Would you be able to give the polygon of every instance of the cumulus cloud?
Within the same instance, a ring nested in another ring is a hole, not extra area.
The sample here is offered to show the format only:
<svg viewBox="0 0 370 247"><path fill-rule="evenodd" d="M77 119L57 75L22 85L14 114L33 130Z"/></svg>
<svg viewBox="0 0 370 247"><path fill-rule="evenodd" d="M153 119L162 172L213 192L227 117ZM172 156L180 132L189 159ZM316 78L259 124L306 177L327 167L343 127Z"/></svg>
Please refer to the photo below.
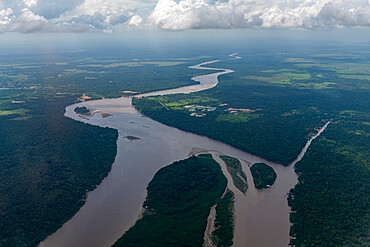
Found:
<svg viewBox="0 0 370 247"><path fill-rule="evenodd" d="M134 1L130 0L4 0L0 1L0 32L13 31L26 33L39 31L50 32L65 32L102 31L109 32L116 29L122 29L122 26L137 27L144 21L138 17L132 18L137 14L133 11L139 10L143 6L147 6L147 3L142 3L137 0ZM128 20L132 20L130 24Z"/></svg>
<svg viewBox="0 0 370 247"><path fill-rule="evenodd" d="M6 31L11 22L14 17L13 16L12 17L13 13L12 9L9 8L7 9L0 10L0 31Z"/></svg>
<svg viewBox="0 0 370 247"><path fill-rule="evenodd" d="M37 0L23 0L24 4L29 8L36 6L37 6Z"/></svg>
<svg viewBox="0 0 370 247"><path fill-rule="evenodd" d="M144 21L142 17L138 15L133 15L135 16L132 16L128 23L129 24L131 28L135 28L136 29L141 27Z"/></svg>
<svg viewBox="0 0 370 247"><path fill-rule="evenodd" d="M178 2L171 0L160 0L149 18L151 24L160 29L165 29L178 30L192 28L233 28L256 27L309 28L323 28L337 26L369 26L370 14L369 0L272 0L262 0L258 1L252 0L232 0L226 1L192 0L181 0Z"/></svg>
<svg viewBox="0 0 370 247"><path fill-rule="evenodd" d="M0 32L14 31L19 32L74 32L97 31L111 32L115 30L151 28L157 29L174 30L216 28L246 28L250 27L257 28L333 28L349 26L370 26L370 0L0 0Z"/></svg>
<svg viewBox="0 0 370 247"><path fill-rule="evenodd" d="M355 25L364 26L370 26L370 5L362 8L356 7L358 8L350 8L331 3L330 2L325 4L318 14L317 20L319 25L332 26L357 26Z"/></svg>
<svg viewBox="0 0 370 247"><path fill-rule="evenodd" d="M97 30L109 31L120 25L127 22L131 17L135 15L131 10L137 9L141 6L138 1L125 0L85 0L83 3L77 6L73 9L64 13L60 17L55 19L54 21L59 22L61 21L66 22L70 22L89 25L93 27Z"/></svg>
<svg viewBox="0 0 370 247"><path fill-rule="evenodd" d="M178 30L185 29L212 28L230 28L241 27L245 25L243 18L243 13L229 5L224 3L218 3L214 5L208 3L204 1L194 0L182 0L177 3L172 0L159 0L159 1L154 10L149 17L149 21L155 26L162 29Z"/></svg>

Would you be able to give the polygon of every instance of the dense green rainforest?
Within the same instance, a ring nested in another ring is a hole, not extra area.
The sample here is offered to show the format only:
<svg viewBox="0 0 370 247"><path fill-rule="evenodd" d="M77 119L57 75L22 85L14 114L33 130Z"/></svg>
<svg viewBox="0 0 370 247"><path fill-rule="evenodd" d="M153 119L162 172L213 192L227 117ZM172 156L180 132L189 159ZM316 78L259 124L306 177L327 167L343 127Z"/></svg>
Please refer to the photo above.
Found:
<svg viewBox="0 0 370 247"><path fill-rule="evenodd" d="M170 50L166 54L149 52L143 48L133 49L125 47L117 50L96 52L73 49L68 52L38 51L19 53L17 47L12 54L7 50L0 50L0 181L0 246L34 246L72 217L84 202L86 191L94 189L108 172L116 154L117 131L84 124L64 117L64 108L84 94L95 99L105 97L118 97L128 90L144 92L177 87L194 83L190 78L206 71L187 69L191 65L220 58L222 61L211 66L234 69L234 73L221 76L219 85L213 89L189 95L176 95L134 100L135 106L145 114L162 123L216 139L272 161L287 165L295 158L310 136L329 120L333 121L319 139L315 140L303 160L295 166L299 176L299 183L289 196L289 203L293 208L291 235L295 246L369 246L369 189L370 87L368 47L358 44L346 46L295 44L288 46L256 46L246 51L245 44L239 45L241 59L235 60L224 55L232 52L209 47L208 42L205 51L195 50L187 51L168 46L164 50ZM225 228L226 233L223 242L230 245L230 228ZM219 221L230 222L230 215L226 213ZM222 204L218 208L230 208L230 199ZM202 226L207 211L202 209ZM200 234L193 240L200 244ZM160 216L154 214L147 217Z"/></svg>
<svg viewBox="0 0 370 247"><path fill-rule="evenodd" d="M369 227L370 218L369 214L370 174L370 114L365 115L357 113L352 113L330 124L325 132L314 142L301 162L297 163L296 170L300 175L298 185L290 192L289 204L292 208L291 220L294 224L291 230L291 235L295 238L290 242L296 246L321 246L325 247L338 246L370 246Z"/></svg>
<svg viewBox="0 0 370 247"><path fill-rule="evenodd" d="M49 234L54 232L65 222L76 213L84 203L86 192L94 189L108 173L116 155L116 141L118 134L116 130L87 125L64 117L64 107L74 102L75 96L45 98L41 96L36 100L29 100L25 109L31 118L20 120L14 120L17 116L13 114L0 117L0 166L0 185L0 246L34 246Z"/></svg>

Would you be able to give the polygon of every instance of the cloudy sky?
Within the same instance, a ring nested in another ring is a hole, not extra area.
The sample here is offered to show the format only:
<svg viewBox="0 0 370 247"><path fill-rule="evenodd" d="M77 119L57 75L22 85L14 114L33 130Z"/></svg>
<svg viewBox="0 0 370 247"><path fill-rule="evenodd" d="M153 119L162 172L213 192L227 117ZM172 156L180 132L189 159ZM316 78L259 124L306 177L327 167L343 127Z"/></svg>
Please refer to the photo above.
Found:
<svg viewBox="0 0 370 247"><path fill-rule="evenodd" d="M370 0L0 0L0 33L9 32L31 33L36 32L88 32L95 31L110 32L134 29L157 30L179 30L217 28L221 29L250 28L288 28L311 29L329 29L345 27L370 27Z"/></svg>

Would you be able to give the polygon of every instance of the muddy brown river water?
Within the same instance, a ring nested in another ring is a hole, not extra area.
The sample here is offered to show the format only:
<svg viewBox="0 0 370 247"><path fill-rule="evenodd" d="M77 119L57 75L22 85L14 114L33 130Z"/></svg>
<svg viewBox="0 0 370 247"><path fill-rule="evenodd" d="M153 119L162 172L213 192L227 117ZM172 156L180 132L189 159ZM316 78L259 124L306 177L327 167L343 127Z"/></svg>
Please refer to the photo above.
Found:
<svg viewBox="0 0 370 247"><path fill-rule="evenodd" d="M118 150L116 158L108 175L96 189L88 193L86 204L66 223L56 232L38 245L42 247L97 247L110 246L127 230L133 225L139 216L146 196L146 187L159 169L199 151L209 151L217 158L218 153L235 157L241 160L243 169L247 176L249 188L245 196L229 182L229 186L235 194L236 200L235 210L236 216L234 246L247 247L279 247L288 246L290 225L289 218L290 209L287 203L287 192L297 184L297 176L294 171L294 163L287 167L268 161L225 144L208 138L179 130L162 124L143 116L132 107L131 98L123 97L115 99L105 99L93 101L83 102L66 107L65 116L88 124L117 129L119 133L117 142ZM201 84L181 88L143 94L135 97L195 92L211 88L218 84L218 76L234 72L228 69L204 67L219 61L216 60L189 67L194 69L211 70L217 72L191 78ZM255 190L249 168L249 165L257 162L264 162L274 168L277 174L277 180L271 188L266 190ZM76 106L84 106L95 109L101 113L112 115L106 118L97 113L90 117L80 117L73 111ZM308 147L309 141L299 157L303 156ZM224 166L224 174L231 180ZM223 163L219 158L218 162Z"/></svg>

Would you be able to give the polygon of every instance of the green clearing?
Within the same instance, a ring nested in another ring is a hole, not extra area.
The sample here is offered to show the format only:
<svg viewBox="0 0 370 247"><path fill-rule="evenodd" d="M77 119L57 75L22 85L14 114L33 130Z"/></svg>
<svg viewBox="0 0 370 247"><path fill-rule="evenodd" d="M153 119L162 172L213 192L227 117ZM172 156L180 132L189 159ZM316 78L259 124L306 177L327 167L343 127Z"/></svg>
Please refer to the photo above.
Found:
<svg viewBox="0 0 370 247"><path fill-rule="evenodd" d="M41 68L44 66L40 65L23 65L19 66L13 66L13 68L18 69L32 69Z"/></svg>
<svg viewBox="0 0 370 247"><path fill-rule="evenodd" d="M167 67L179 65L184 64L187 62L177 61L168 61L158 62L152 61L150 62L124 62L120 63L104 64L90 64L78 65L78 67L92 67L97 68L101 67L106 69L108 68L127 67L137 67L147 65L153 65L161 67Z"/></svg>
<svg viewBox="0 0 370 247"><path fill-rule="evenodd" d="M5 64L0 64L0 67L4 67L9 69L13 68L11 69L21 69L36 68L40 68L44 65L43 64L37 63L12 63L14 64L8 63L7 64L3 63Z"/></svg>
<svg viewBox="0 0 370 247"><path fill-rule="evenodd" d="M245 76L241 78L260 81L264 82L267 82L273 84L291 85L291 82L289 78L288 77L280 76L273 77L259 76Z"/></svg>
<svg viewBox="0 0 370 247"><path fill-rule="evenodd" d="M314 54L310 55L311 57L326 58L344 59L353 58L362 58L362 56L361 55L347 54L341 54L339 53L335 54L331 53L333 54L327 53L329 54Z"/></svg>
<svg viewBox="0 0 370 247"><path fill-rule="evenodd" d="M287 77L291 80L307 80L311 78L311 75L307 73L282 73L281 76Z"/></svg>
<svg viewBox="0 0 370 247"><path fill-rule="evenodd" d="M343 74L360 74L369 75L370 73L370 63L344 63L340 64L335 64L327 66L323 65L321 66L325 67L330 68L334 70L338 73Z"/></svg>
<svg viewBox="0 0 370 247"><path fill-rule="evenodd" d="M179 98L175 101L173 101L171 96L160 96L156 98L156 99L167 107L172 109L175 110L182 110L186 109L183 107L193 105L198 105L211 106L209 105L215 106L220 104L220 101L216 99L209 97L199 97L201 96L196 97L192 97L190 98L183 94L176 97Z"/></svg>
<svg viewBox="0 0 370 247"><path fill-rule="evenodd" d="M340 74L350 74L357 75L361 74L365 75L369 75L370 71L370 63L330 63L314 62L310 64L294 64L294 66L299 67L305 68L310 67L317 67L332 70Z"/></svg>
<svg viewBox="0 0 370 247"><path fill-rule="evenodd" d="M312 76L308 73L290 73L282 72L284 73L276 74L272 77L260 76L245 76L241 78L252 80L255 80L272 84L283 86L290 86L302 89L327 89L332 88L338 86L338 83L334 82L326 81L322 81L325 77L321 74L317 74L316 76ZM362 77L358 76L344 75L340 75L340 77L351 79L359 79L367 76ZM300 82L304 80L306 82ZM273 73L275 72L270 72Z"/></svg>
<svg viewBox="0 0 370 247"><path fill-rule="evenodd" d="M340 77L343 78L351 79L362 80L370 81L370 74L366 75L345 75L341 74Z"/></svg>
<svg viewBox="0 0 370 247"><path fill-rule="evenodd" d="M308 59L300 58L288 58L284 61L292 63L314 63L317 61Z"/></svg>
<svg viewBox="0 0 370 247"><path fill-rule="evenodd" d="M24 115L26 116L21 116L9 119L10 120L18 121L27 120L33 117L31 116L30 116Z"/></svg>
<svg viewBox="0 0 370 247"><path fill-rule="evenodd" d="M265 73L273 73L288 72L299 72L299 70L293 69L279 69L277 70L264 70L260 72Z"/></svg>
<svg viewBox="0 0 370 247"><path fill-rule="evenodd" d="M333 88L339 84L332 82L323 82L321 83L297 83L293 84L298 88L307 89L328 89Z"/></svg>
<svg viewBox="0 0 370 247"><path fill-rule="evenodd" d="M168 166L163 168L157 172L147 188L148 194L143 206L146 210L143 218L137 221L135 225L128 230L113 246L136 247L150 247L188 246L201 247L203 243L204 232L207 224L207 220L211 207L219 200L226 188L227 182L218 163L208 156L203 155L198 157L194 156L184 160L176 162Z"/></svg>
<svg viewBox="0 0 370 247"><path fill-rule="evenodd" d="M238 123L247 122L253 119L255 119L259 117L259 114L251 113L242 113L237 115L233 114L226 114L218 115L216 119L217 122L224 121L232 123Z"/></svg>
<svg viewBox="0 0 370 247"><path fill-rule="evenodd" d="M8 110L0 110L0 116L4 116L16 114L14 115L21 115L23 116L27 114L30 110L23 108L18 108L20 109Z"/></svg>
<svg viewBox="0 0 370 247"><path fill-rule="evenodd" d="M104 71L90 71L86 70L70 69L65 69L63 74L69 76L67 75L82 74L89 74L104 73Z"/></svg>
<svg viewBox="0 0 370 247"><path fill-rule="evenodd" d="M175 58L171 60L180 61L188 61L202 59L206 59L211 57L209 56L197 56L199 57L187 58L183 57L185 58Z"/></svg>
<svg viewBox="0 0 370 247"><path fill-rule="evenodd" d="M311 74L307 73L296 73L288 72L284 72L282 73L276 74L271 77L263 76L246 76L242 77L242 78L267 82L272 84L276 84L291 85L296 81L303 80L308 80L311 78ZM272 72L268 72L264 71L266 73L270 73Z"/></svg>
<svg viewBox="0 0 370 247"><path fill-rule="evenodd" d="M8 78L14 80L20 81L24 81L29 79L29 75L23 74L21 73L17 74L13 74L9 73L5 74L1 73L0 76L1 77Z"/></svg>

